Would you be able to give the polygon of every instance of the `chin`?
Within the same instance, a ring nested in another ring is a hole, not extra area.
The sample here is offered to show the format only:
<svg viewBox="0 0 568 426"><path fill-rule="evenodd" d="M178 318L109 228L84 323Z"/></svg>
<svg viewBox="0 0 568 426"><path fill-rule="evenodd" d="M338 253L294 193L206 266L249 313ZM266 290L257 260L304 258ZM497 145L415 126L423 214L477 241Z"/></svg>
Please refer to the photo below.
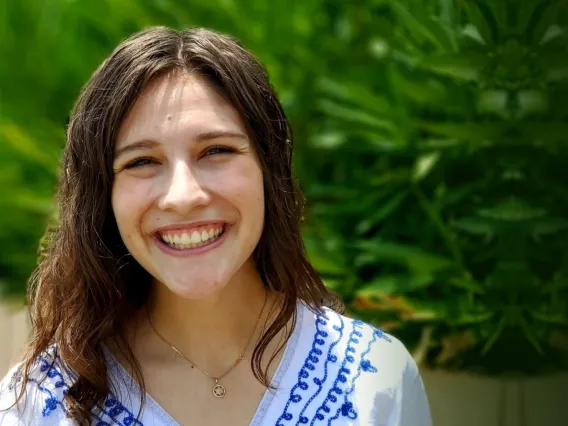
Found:
<svg viewBox="0 0 568 426"><path fill-rule="evenodd" d="M217 280L212 281L208 280L199 280L197 283L195 280L190 282L184 283L179 282L170 284L166 282L166 285L172 293L182 298L190 300L200 300L205 299L219 292L224 287L223 283Z"/></svg>

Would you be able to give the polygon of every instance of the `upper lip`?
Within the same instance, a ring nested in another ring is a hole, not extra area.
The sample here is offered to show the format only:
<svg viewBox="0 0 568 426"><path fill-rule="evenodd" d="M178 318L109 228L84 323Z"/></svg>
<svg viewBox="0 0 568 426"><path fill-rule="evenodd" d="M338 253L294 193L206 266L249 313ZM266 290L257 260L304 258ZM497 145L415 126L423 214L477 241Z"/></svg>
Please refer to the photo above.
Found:
<svg viewBox="0 0 568 426"><path fill-rule="evenodd" d="M204 220L202 221L197 221L188 223L184 223L174 224L158 228L153 233L164 233L168 231L180 230L189 231L196 228L201 227L205 225L210 225L213 227L222 226L228 223L222 220Z"/></svg>

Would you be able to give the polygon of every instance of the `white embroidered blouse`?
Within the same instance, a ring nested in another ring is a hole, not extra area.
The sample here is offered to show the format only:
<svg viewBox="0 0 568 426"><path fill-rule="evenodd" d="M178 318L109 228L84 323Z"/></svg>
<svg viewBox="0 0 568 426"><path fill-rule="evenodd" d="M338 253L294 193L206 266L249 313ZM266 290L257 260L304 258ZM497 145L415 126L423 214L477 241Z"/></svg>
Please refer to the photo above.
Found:
<svg viewBox="0 0 568 426"><path fill-rule="evenodd" d="M417 366L407 350L399 340L361 321L350 319L326 308L323 316L315 314L299 301L297 324L289 340L272 381L277 391L267 390L249 426L282 426L315 425L432 426L428 402ZM21 379L11 373L3 380L0 390L0 414L0 426L70 426L75 424L66 417L64 395L76 376L63 365L52 348L37 360L32 376L26 386L25 400L19 406L4 410L12 405L14 398L14 386L21 385ZM131 377L109 352L108 363L110 377L116 392L108 396L102 408L93 413L93 426L179 426L176 421L148 395L140 416L140 389Z"/></svg>

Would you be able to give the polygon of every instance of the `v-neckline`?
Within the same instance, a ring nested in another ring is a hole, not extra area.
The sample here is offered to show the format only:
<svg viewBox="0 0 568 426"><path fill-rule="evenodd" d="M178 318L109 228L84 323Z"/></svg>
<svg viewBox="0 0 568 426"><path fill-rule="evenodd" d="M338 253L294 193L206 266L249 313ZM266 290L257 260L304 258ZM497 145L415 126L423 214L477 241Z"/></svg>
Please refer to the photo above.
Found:
<svg viewBox="0 0 568 426"><path fill-rule="evenodd" d="M271 383L274 387L278 388L290 366L303 327L304 311L306 308L301 301L298 301L296 310L297 316L295 326L285 347L283 355L273 376ZM129 392L134 392L134 397L139 401L141 397L142 391L139 385L114 356L109 350L106 350L107 356L109 374L118 377L127 387ZM145 392L145 404L142 408L141 413L147 412L156 417L162 422L163 426L182 426L149 394ZM274 398L276 391L267 388L248 426L262 426L266 414Z"/></svg>

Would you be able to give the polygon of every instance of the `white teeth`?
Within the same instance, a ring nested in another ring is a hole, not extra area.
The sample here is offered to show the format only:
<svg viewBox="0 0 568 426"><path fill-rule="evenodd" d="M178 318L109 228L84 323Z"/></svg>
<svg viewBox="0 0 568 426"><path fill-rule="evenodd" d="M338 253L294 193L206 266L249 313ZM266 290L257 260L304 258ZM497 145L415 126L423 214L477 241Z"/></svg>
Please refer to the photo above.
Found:
<svg viewBox="0 0 568 426"><path fill-rule="evenodd" d="M201 242L201 233L197 231L194 231L191 236L191 242L192 244L196 244Z"/></svg>
<svg viewBox="0 0 568 426"><path fill-rule="evenodd" d="M223 227L218 227L207 230L197 231L193 231L190 235L186 232L180 235L162 235L162 240L168 244L178 249L185 249L201 247L213 242L223 231Z"/></svg>

